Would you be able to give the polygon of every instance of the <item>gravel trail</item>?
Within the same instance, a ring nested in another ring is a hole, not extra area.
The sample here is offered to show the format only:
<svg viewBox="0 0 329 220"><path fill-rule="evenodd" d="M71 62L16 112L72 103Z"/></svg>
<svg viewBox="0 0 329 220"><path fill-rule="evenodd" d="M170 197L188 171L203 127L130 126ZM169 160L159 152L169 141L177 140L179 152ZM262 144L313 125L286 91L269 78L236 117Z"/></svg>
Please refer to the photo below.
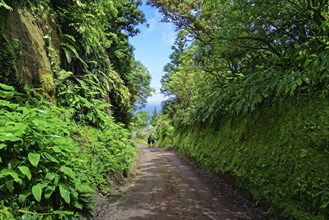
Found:
<svg viewBox="0 0 329 220"><path fill-rule="evenodd" d="M233 220L248 219L253 220L257 219L262 220L267 218L262 216L256 211L233 198L223 184L214 184L212 178L206 176L192 165L189 161L180 157L175 153L169 150L158 148L150 148L142 145L138 145L139 150L136 174L129 182L123 191L122 195L110 201L107 205L102 207L95 219L98 220L104 219L115 220L137 220L152 219L156 220L167 219L175 219L200 220L204 219Z"/></svg>

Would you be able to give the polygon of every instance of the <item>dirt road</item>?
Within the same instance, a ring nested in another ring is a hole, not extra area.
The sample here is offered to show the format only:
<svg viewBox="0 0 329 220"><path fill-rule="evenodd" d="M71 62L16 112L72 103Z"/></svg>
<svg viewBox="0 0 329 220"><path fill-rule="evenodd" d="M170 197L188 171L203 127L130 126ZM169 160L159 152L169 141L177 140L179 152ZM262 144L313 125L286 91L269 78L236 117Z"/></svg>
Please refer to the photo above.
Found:
<svg viewBox="0 0 329 220"><path fill-rule="evenodd" d="M129 183L121 196L111 201L107 206L102 208L95 219L127 220L152 219L156 220L167 219L185 219L189 220L216 219L220 220L259 219L266 219L254 210L246 207L239 201L234 200L227 191L225 185L221 184L214 184L212 179L208 178L192 166L190 162L178 156L173 152L165 149L154 148L150 148L140 145L139 149L137 174Z"/></svg>

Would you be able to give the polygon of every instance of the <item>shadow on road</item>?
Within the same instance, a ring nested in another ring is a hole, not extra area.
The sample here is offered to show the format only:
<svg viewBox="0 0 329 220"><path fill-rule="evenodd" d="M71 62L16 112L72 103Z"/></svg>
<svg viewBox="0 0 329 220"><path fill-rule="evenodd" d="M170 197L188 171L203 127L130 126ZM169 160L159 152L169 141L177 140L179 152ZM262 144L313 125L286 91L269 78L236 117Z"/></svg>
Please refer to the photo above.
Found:
<svg viewBox="0 0 329 220"><path fill-rule="evenodd" d="M129 219L133 220L152 219L221 219L225 220L252 219L264 219L253 215L252 211L245 208L226 195L225 189L221 189L212 185L211 180L207 180L196 171L192 166L172 152L164 149L154 148L139 146L140 156L140 165L138 173L131 183L123 197L119 199L109 206L108 215L101 219Z"/></svg>

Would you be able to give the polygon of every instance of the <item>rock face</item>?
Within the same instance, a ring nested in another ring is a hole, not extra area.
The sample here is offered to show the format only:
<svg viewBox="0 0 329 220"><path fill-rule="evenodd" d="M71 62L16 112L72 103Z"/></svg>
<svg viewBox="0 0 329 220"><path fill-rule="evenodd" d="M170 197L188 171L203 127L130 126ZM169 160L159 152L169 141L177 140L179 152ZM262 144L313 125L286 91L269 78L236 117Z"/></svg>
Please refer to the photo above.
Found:
<svg viewBox="0 0 329 220"><path fill-rule="evenodd" d="M55 27L54 22L52 22L48 13L44 13L36 15L21 9L16 9L15 11L9 12L4 24L3 30L3 34L11 45L15 61L15 71L10 78L16 78L22 85L27 84L31 85L36 88L42 88L46 91L47 95L52 96L55 90L53 67L55 62L59 63L58 46L50 39L57 39L58 37ZM8 59L8 54L6 59L3 58L0 53L0 62L3 66Z"/></svg>

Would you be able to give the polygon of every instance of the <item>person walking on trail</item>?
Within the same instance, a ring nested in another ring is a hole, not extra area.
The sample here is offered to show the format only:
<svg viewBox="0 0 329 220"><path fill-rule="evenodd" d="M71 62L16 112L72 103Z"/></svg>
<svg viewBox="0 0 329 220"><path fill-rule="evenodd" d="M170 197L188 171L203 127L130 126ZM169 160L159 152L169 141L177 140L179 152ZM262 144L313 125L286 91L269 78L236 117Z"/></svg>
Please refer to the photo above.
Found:
<svg viewBox="0 0 329 220"><path fill-rule="evenodd" d="M152 143L152 147L154 147L155 139L156 138L152 138L151 143Z"/></svg>
<svg viewBox="0 0 329 220"><path fill-rule="evenodd" d="M147 138L148 146L151 147L152 141L153 140L151 135Z"/></svg>

